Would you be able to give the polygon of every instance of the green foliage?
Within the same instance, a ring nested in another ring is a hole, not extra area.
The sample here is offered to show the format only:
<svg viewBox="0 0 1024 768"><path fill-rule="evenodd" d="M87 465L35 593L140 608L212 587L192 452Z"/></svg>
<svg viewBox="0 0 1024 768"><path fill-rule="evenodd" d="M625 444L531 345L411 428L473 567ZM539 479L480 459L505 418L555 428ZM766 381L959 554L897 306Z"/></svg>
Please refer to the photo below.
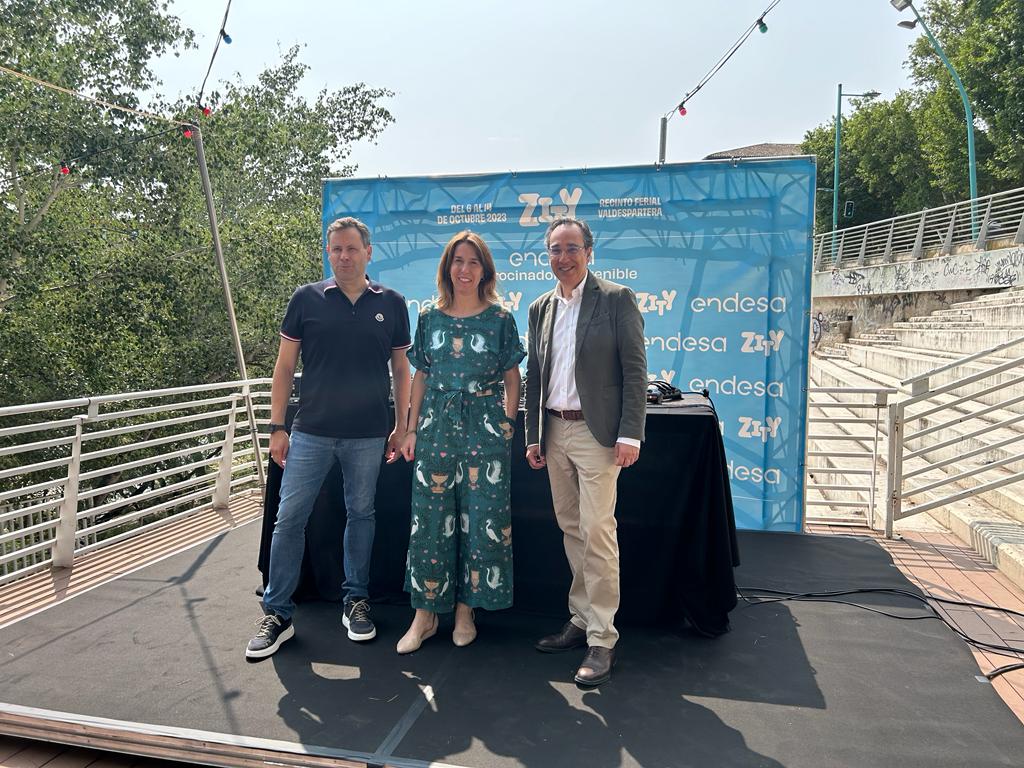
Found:
<svg viewBox="0 0 1024 768"><path fill-rule="evenodd" d="M2 405L229 380L238 375L193 144L175 127L95 106L0 73L0 123L11 128L0 135L0 401ZM200 124L249 376L270 375L276 355L280 317L293 288L320 275L320 191L323 177L351 174L355 168L344 164L353 141L373 139L394 119L379 103L391 92L356 84L307 99L297 94L307 70L294 47L253 83L228 82L208 96L213 115L204 118L189 100L152 97L147 109ZM158 85L148 64L156 54L190 47L193 36L156 0L13 0L0 8L0 59L12 68L118 104L137 107L143 92ZM58 172L63 159L72 166L70 175Z"/></svg>
<svg viewBox="0 0 1024 768"><path fill-rule="evenodd" d="M841 200L856 200L858 215L855 220L840 219L840 228L879 218L902 214L969 198L969 188L965 114L961 97L949 72L923 32L911 45L909 63L916 87L899 93L891 100L860 101L844 124L841 165ZM975 150L979 196L1024 185L1024 3L1019 0L931 0L916 4L959 75L968 94L975 117ZM832 187L833 121L807 132L803 149L818 156L819 187ZM819 193L816 230L831 230L831 194Z"/></svg>

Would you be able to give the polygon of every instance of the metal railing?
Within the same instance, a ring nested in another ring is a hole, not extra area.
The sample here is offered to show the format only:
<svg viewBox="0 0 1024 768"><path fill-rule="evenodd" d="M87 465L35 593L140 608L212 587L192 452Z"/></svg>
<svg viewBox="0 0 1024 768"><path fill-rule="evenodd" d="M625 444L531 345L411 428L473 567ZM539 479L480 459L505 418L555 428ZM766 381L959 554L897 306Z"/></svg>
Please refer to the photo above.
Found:
<svg viewBox="0 0 1024 768"><path fill-rule="evenodd" d="M880 429L889 396L898 391L894 388L878 387L810 386L808 392L808 414L806 480L806 522L817 523L867 525L873 528L876 514L880 444L884 438ZM823 512L811 511L816 508L825 508ZM843 514L835 514L835 510L843 510Z"/></svg>
<svg viewBox="0 0 1024 768"><path fill-rule="evenodd" d="M981 251L996 243L1006 246L1024 244L1024 188L1018 188L978 198L853 227L820 234L815 237L814 256L814 271L822 271L897 261L897 255L918 259L928 256L943 256L951 254L956 247L967 246Z"/></svg>
<svg viewBox="0 0 1024 768"><path fill-rule="evenodd" d="M911 388L911 397L889 405L887 422L889 442L887 466L885 534L891 538L895 522L909 515L928 511L1024 480L1024 451L1019 450L1024 430L1024 355L988 366L982 359L1024 343L1022 336L929 370L900 383Z"/></svg>
<svg viewBox="0 0 1024 768"><path fill-rule="evenodd" d="M102 396L0 408L0 584L49 566L70 566L74 557L210 506L225 508L232 490L258 486L262 479L260 440L253 441L248 418L248 407L269 418L269 378Z"/></svg>

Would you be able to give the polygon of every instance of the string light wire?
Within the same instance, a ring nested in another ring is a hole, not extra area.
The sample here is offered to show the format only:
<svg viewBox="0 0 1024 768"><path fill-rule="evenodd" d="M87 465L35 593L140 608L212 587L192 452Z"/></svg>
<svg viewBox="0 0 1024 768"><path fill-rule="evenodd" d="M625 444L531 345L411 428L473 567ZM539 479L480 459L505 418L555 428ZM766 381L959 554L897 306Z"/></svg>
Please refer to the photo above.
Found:
<svg viewBox="0 0 1024 768"><path fill-rule="evenodd" d="M744 32L739 38L704 76L683 98L676 106L664 115L669 120L677 111L685 109L685 103L699 92L739 49L755 30L763 26L762 32L766 30L766 26L764 22L765 18L782 0L774 0Z"/></svg>
<svg viewBox="0 0 1024 768"><path fill-rule="evenodd" d="M173 127L154 133L141 136L131 140L115 144L61 161L57 167L64 168L69 168L87 159L108 153L120 148L131 146L145 141L172 133L179 133L181 128ZM3 181L10 183L50 172L52 168L49 167L26 173L18 176L4 178Z"/></svg>
<svg viewBox="0 0 1024 768"><path fill-rule="evenodd" d="M148 119L160 121L182 127L191 126L189 122L166 117L157 114L112 103L75 91L0 65L0 72L32 83L48 89L57 91L94 104Z"/></svg>
<svg viewBox="0 0 1024 768"><path fill-rule="evenodd" d="M203 100L203 96L208 78L210 74L222 40L229 44L231 41L225 30L231 5L231 0L228 0L216 42L212 53L206 74L202 82L197 99L197 104L202 110Z"/></svg>

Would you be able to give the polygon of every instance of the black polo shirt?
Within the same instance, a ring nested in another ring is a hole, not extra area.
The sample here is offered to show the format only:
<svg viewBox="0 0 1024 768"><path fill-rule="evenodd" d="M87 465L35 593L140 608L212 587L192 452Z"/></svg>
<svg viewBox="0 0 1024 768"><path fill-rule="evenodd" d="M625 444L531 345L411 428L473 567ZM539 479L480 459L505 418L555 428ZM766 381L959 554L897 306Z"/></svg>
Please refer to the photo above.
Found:
<svg viewBox="0 0 1024 768"><path fill-rule="evenodd" d="M407 305L402 294L369 280L367 289L353 305L333 278L299 287L290 300L281 328L282 338L301 342L302 378L299 407L292 428L314 435L338 438L387 437L390 427L388 403L390 390L388 365L392 352L411 346Z"/></svg>

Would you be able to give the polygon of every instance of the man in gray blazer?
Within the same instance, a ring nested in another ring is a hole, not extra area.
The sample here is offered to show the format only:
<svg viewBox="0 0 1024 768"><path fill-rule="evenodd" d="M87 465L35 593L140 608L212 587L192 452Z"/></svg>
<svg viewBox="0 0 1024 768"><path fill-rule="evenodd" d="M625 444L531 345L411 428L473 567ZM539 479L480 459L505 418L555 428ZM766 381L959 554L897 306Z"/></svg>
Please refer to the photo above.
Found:
<svg viewBox="0 0 1024 768"><path fill-rule="evenodd" d="M545 236L552 271L558 280L556 287L532 303L529 309L529 352L526 395L526 458L533 470L547 467L556 517L564 536L564 546L573 577L568 599L570 619L559 633L542 638L535 647L542 652L559 652L589 646L574 679L582 685L597 685L610 678L618 635L613 622L619 603L619 564L615 517L616 485L619 472L637 461L644 434L647 376L643 321L631 289L599 278L587 269L593 252L593 236L586 222L565 216L551 221Z"/></svg>

